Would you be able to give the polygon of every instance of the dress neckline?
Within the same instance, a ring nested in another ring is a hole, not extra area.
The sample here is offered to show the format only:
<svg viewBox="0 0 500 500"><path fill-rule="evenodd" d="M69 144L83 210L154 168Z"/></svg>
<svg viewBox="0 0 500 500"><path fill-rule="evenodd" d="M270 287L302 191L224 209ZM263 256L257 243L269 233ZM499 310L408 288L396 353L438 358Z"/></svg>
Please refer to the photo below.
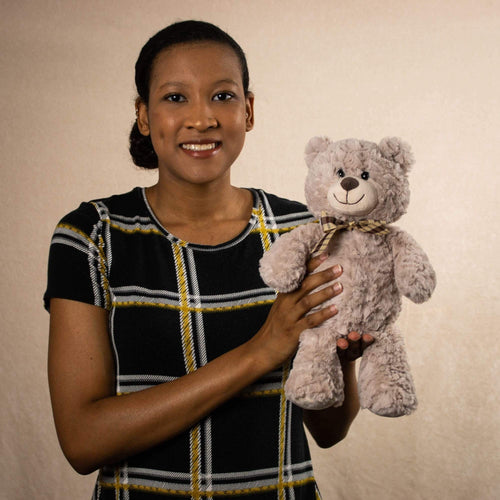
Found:
<svg viewBox="0 0 500 500"><path fill-rule="evenodd" d="M258 221L256 213L258 209L260 202L258 194L256 190L252 188L244 188L251 192L253 200L252 211L248 222L243 230L236 236L228 241L220 243L216 245L208 245L193 243L183 240L168 231L161 223L155 214L147 199L145 186L138 189L143 202L148 213L152 221L157 227L171 242L181 246L203 251L215 251L234 246L244 240Z"/></svg>

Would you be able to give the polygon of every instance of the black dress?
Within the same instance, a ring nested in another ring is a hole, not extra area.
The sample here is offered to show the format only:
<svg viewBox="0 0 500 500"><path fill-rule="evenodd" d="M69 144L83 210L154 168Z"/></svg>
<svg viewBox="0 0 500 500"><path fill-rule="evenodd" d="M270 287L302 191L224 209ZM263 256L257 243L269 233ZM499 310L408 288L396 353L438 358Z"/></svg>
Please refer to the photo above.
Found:
<svg viewBox="0 0 500 500"><path fill-rule="evenodd" d="M313 219L304 205L252 189L255 204L246 229L232 241L216 246L195 245L177 239L162 227L149 206L143 188L136 188L128 193L86 203L63 218L56 228L51 245L45 307L53 296L86 302L109 310L109 334L116 365L116 395L124 395L181 377L250 339L262 327L276 293L263 283L258 272L259 259L281 233ZM172 499L204 499L233 497L252 500L311 500L320 498L314 478L300 410L284 398L284 385L289 369L288 364L281 369L268 374L237 397L227 402L193 427L174 438L116 465L101 468L95 488L94 499L137 500L159 496Z"/></svg>

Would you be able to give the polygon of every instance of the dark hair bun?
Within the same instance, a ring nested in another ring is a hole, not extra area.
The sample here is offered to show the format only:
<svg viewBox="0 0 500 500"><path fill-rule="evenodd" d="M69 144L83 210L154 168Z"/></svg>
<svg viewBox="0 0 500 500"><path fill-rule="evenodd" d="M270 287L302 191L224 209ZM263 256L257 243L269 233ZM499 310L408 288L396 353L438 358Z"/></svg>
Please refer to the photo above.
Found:
<svg viewBox="0 0 500 500"><path fill-rule="evenodd" d="M158 158L155 152L149 135L145 136L140 133L137 123L134 123L129 138L129 150L134 163L138 166L148 169L154 169L158 167Z"/></svg>

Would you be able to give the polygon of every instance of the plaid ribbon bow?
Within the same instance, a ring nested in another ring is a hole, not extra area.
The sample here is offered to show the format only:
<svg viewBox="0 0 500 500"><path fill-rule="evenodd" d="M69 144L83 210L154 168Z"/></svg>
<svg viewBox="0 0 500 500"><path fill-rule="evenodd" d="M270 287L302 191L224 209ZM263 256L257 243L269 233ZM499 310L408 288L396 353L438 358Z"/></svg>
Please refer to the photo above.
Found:
<svg viewBox="0 0 500 500"><path fill-rule="evenodd" d="M322 212L320 220L324 235L316 245L311 253L321 253L326 250L330 241L336 232L343 229L350 231L355 229L364 232L378 234L385 234L389 233L389 229L386 226L386 222L369 219L357 221L344 222L338 221L333 217L327 215L326 212Z"/></svg>

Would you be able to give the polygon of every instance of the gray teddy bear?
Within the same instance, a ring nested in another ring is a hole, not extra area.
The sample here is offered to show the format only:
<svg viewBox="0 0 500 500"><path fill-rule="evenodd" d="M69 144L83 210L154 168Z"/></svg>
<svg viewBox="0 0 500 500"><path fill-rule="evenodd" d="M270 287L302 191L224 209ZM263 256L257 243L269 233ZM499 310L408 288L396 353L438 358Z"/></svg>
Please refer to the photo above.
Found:
<svg viewBox="0 0 500 500"><path fill-rule="evenodd" d="M264 282L279 292L288 292L297 288L305 276L307 259L313 254L328 251L329 256L315 272L338 263L344 270L341 279L344 292L332 300L340 312L319 326L301 333L300 344L285 389L287 398L303 408L318 409L341 405L344 398L342 371L336 349L336 340L352 331L372 335L376 340L362 355L358 377L360 405L379 415L395 417L412 413L418 405L402 339L394 324L400 312L402 294L417 304L430 298L436 283L435 273L425 253L409 234L389 224L399 219L407 209L410 191L407 176L413 160L410 147L398 138L385 138L378 144L362 140L350 139L334 142L324 136L310 139L306 149L306 162L309 168L305 186L305 192L308 208L321 221L300 226L279 238L261 260L260 271Z"/></svg>

